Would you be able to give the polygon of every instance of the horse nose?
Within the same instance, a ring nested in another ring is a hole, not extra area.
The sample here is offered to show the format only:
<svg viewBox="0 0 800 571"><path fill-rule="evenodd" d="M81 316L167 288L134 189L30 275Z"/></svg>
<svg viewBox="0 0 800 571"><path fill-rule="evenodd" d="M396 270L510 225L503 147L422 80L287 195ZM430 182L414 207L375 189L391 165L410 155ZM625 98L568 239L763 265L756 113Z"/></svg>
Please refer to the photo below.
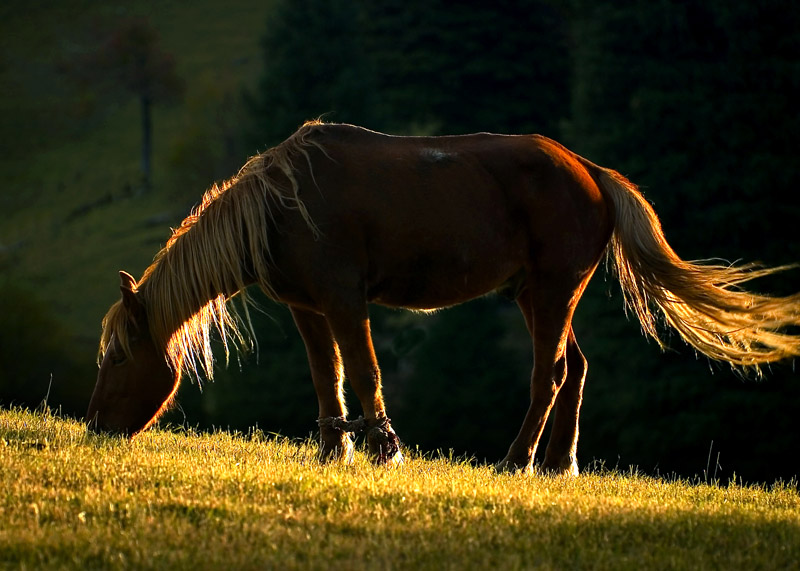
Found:
<svg viewBox="0 0 800 571"><path fill-rule="evenodd" d="M87 414L84 420L87 427L88 432L97 435L116 437L129 438L132 436L132 432L129 428L116 425L112 419L109 423L109 419L103 420L99 418L99 411L91 411Z"/></svg>
<svg viewBox="0 0 800 571"><path fill-rule="evenodd" d="M114 428L100 424L95 420L87 422L87 428L90 433L101 436L119 437L128 438L129 434L127 431Z"/></svg>
<svg viewBox="0 0 800 571"><path fill-rule="evenodd" d="M85 422L87 426L88 431L97 434L104 434L108 432L99 422L97 417L97 413L89 411L85 418Z"/></svg>
<svg viewBox="0 0 800 571"><path fill-rule="evenodd" d="M85 419L86 426L89 432L100 435L107 435L114 434L115 430L100 421L99 416L99 411L94 410L90 407L89 412L88 410Z"/></svg>

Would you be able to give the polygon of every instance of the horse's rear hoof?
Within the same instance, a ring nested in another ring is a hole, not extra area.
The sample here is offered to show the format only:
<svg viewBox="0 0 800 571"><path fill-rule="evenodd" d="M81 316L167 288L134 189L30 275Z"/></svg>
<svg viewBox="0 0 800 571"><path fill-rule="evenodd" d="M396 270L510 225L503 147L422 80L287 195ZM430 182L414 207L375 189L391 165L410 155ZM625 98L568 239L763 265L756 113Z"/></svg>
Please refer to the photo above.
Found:
<svg viewBox="0 0 800 571"><path fill-rule="evenodd" d="M520 463L506 457L494 466L496 473L510 473L528 475L532 474L534 470L532 462L524 463Z"/></svg>
<svg viewBox="0 0 800 571"><path fill-rule="evenodd" d="M554 476L560 476L577 477L579 473L577 462L573 461L571 462L567 462L562 465L550 465L546 463L541 468L542 473Z"/></svg>

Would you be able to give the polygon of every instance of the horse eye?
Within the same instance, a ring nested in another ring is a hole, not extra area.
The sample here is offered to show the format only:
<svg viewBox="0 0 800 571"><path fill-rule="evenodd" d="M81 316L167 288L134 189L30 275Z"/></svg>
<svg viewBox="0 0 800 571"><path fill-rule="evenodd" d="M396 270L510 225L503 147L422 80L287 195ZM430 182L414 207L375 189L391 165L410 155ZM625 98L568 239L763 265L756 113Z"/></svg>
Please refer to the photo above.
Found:
<svg viewBox="0 0 800 571"><path fill-rule="evenodd" d="M111 357L112 365L117 366L124 364L127 360L127 357L123 354L118 354L116 355L112 355Z"/></svg>

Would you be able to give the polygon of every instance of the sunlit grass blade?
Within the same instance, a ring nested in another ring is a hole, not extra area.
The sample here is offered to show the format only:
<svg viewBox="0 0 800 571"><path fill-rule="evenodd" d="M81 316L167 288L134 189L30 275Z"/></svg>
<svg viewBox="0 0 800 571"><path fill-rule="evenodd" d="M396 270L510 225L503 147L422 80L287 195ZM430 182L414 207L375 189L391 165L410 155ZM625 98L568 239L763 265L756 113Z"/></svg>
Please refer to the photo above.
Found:
<svg viewBox="0 0 800 571"><path fill-rule="evenodd" d="M791 568L800 558L800 499L795 482L758 487L652 478L635 473L596 469L575 478L502 474L464 458L406 453L406 463L396 468L375 467L361 450L352 465L318 464L316 443L266 435L262 431L201 433L190 429L147 431L132 441L88 434L82 424L47 413L0 409L0 518L0 565L8 568L297 569L368 569L582 568L605 569L678 568Z"/></svg>

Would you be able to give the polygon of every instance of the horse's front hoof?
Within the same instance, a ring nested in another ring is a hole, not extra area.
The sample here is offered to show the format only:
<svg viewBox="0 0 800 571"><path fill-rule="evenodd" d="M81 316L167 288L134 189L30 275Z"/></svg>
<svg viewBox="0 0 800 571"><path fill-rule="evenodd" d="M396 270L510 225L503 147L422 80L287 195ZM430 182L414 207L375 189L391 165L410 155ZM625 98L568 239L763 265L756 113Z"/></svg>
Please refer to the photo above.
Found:
<svg viewBox="0 0 800 571"><path fill-rule="evenodd" d="M390 467L396 467L405 463L405 459L401 451L399 449L392 455L382 455L372 456L372 460L375 465L380 465Z"/></svg>
<svg viewBox="0 0 800 571"><path fill-rule="evenodd" d="M402 464L404 460L400 448L400 442L398 437L391 427L388 418L384 417L374 420L368 420L367 439L368 450L372 459L375 464L393 466Z"/></svg>
<svg viewBox="0 0 800 571"><path fill-rule="evenodd" d="M341 431L335 431L339 434L322 434L320 440L319 459L321 463L340 462L347 464L352 464L354 459L354 446L353 441L348 434Z"/></svg>

